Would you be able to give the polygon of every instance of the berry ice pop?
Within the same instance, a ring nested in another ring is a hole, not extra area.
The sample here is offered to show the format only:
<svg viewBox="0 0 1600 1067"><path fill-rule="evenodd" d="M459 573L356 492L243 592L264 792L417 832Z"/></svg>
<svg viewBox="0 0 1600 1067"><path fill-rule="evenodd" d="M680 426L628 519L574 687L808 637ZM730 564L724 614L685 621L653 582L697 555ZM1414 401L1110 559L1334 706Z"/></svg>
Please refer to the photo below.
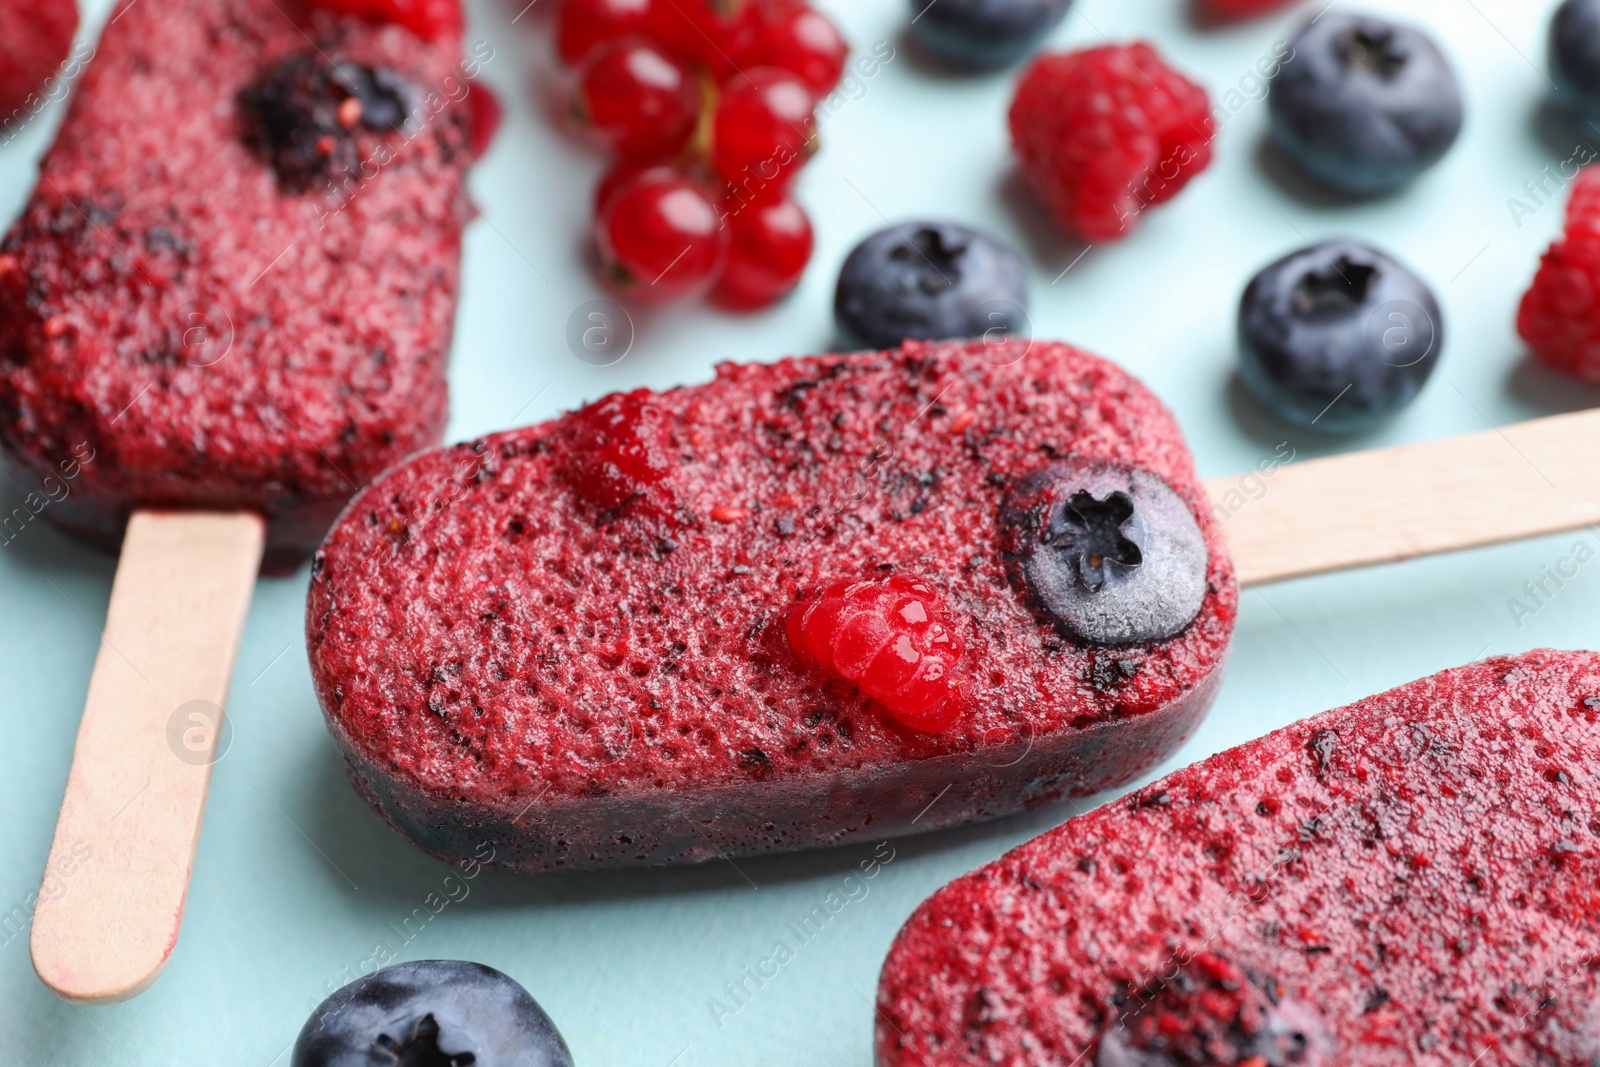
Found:
<svg viewBox="0 0 1600 1067"><path fill-rule="evenodd" d="M549 423L426 454L384 475L352 504L315 558L308 610L309 655L328 723L358 790L402 833L437 856L464 857L491 840L498 864L520 871L669 863L779 851L959 824L1127 781L1186 738L1214 694L1237 607L1233 572L1173 419L1149 391L1116 366L1062 344L1018 342L909 344L895 351L723 366L713 383L669 392L616 395Z"/></svg>
<svg viewBox="0 0 1600 1067"><path fill-rule="evenodd" d="M441 436L447 406L443 372L454 318L461 230L470 210L460 190L469 155L458 36L424 40L397 26L311 11L298 25L269 0L183 0L127 7L107 32L43 168L38 188L0 251L0 438L14 461L39 478L56 472L85 444L95 455L48 517L75 533L114 546L135 507L173 507L253 511L268 520L268 563L287 566L311 551L348 496L379 471Z"/></svg>
<svg viewBox="0 0 1600 1067"><path fill-rule="evenodd" d="M131 996L153 980L175 942L233 655L257 567L288 568L312 549L347 499L380 470L441 436L447 406L444 373L456 301L461 230L470 210L460 186L471 155L458 6L451 0L426 6L438 18L406 25L279 0L128 0L114 13L41 170L39 186L0 249L0 441L25 482L66 474L72 487L44 513L72 534L124 548L55 838L52 863L88 842L97 858L74 877L71 894L42 902L33 929L34 964L48 985L76 1000Z"/></svg>
<svg viewBox="0 0 1600 1067"><path fill-rule="evenodd" d="M1227 1063L1432 1067L1477 1062L1589 1067L1600 1048L1592 1012L1600 984L1593 961L1600 952L1598 819L1589 777L1600 762L1600 655L1540 651L1454 669L1310 719L1186 769L1030 842L935 894L905 924L885 964L878 994L878 1067L1077 1063L1099 1067Z"/></svg>

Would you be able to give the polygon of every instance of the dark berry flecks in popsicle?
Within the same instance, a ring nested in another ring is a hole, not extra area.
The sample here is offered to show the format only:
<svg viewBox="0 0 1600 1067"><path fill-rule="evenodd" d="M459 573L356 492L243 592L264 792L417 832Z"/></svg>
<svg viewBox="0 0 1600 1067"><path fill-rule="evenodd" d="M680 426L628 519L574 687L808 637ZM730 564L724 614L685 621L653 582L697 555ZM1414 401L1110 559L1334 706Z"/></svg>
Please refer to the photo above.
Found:
<svg viewBox="0 0 1600 1067"><path fill-rule="evenodd" d="M714 382L676 390L613 395L549 423L426 454L391 471L355 502L319 553L307 611L311 664L330 729L359 790L394 826L428 851L453 858L490 839L499 865L521 871L694 861L807 847L966 823L1125 780L1169 753L1192 729L1216 689L1237 605L1233 570L1172 417L1144 387L1115 366L1059 343L910 343L898 350L722 366Z"/></svg>
<svg viewBox="0 0 1600 1067"><path fill-rule="evenodd" d="M1049 832L940 890L913 914L891 948L878 988L878 1067L1017 1066L1074 1062L1102 1067L1453 1067L1470 1062L1591 1067L1600 1048L1594 1005L1600 992L1600 854L1593 768L1600 765L1600 654L1542 650L1450 670L1310 719L1206 760Z"/></svg>

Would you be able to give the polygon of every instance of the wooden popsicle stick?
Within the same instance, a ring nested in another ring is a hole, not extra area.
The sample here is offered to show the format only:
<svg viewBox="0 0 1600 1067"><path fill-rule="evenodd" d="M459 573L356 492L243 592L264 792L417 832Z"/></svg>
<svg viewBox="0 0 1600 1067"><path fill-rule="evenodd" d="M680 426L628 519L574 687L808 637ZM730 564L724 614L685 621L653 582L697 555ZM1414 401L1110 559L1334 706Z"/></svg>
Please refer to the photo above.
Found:
<svg viewBox="0 0 1600 1067"><path fill-rule="evenodd" d="M1206 483L1243 586L1253 585L1553 533L1600 522L1600 409L1528 421L1468 435L1283 465L1272 470L1214 480Z"/></svg>
<svg viewBox="0 0 1600 1067"><path fill-rule="evenodd" d="M109 1002L133 997L149 986L163 969L177 940L232 668L264 548L264 522L255 514L140 511L131 516L117 568L103 638L94 668L31 935L33 965L45 984L62 997L79 1002Z"/></svg>

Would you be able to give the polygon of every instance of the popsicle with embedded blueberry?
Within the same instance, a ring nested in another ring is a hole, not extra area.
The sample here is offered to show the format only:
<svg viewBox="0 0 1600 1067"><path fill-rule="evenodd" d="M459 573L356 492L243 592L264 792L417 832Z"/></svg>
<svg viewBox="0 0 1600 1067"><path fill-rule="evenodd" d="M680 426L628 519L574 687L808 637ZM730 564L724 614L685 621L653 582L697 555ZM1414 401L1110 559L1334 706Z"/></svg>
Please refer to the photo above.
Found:
<svg viewBox="0 0 1600 1067"><path fill-rule="evenodd" d="M915 343L895 351L723 366L713 383L669 392L616 395L549 423L426 454L386 474L354 502L316 557L308 610L310 662L331 730L359 791L406 836L438 856L463 855L490 839L498 864L521 871L689 861L791 849L959 824L1128 780L1186 738L1214 694L1238 603L1231 566L1176 425L1152 394L1118 367L1062 344Z"/></svg>
<svg viewBox="0 0 1600 1067"><path fill-rule="evenodd" d="M1592 1010L1597 994L1597 813L1587 778L1600 762L1600 654L1542 651L1490 660L1438 674L1302 722L1189 767L1041 836L942 889L920 907L898 935L881 974L875 1061L881 1067L1079 1063L1096 1067L1233 1064L1441 1067L1475 1060L1588 1067L1598 1048Z"/></svg>
<svg viewBox="0 0 1600 1067"><path fill-rule="evenodd" d="M176 938L230 666L258 567L287 568L308 554L348 498L374 474L441 436L446 412L445 366L455 308L461 230L470 210L460 189L471 154L456 4L429 7L452 17L413 26L270 0L177 0L124 4L110 21L23 212L0 248L0 441L23 483L52 477L71 486L42 515L71 533L123 552L53 848L59 856L89 842L96 858L74 877L71 894L42 900L33 929L34 962L44 980L64 996L92 1000L132 995L154 978Z"/></svg>
<svg viewBox="0 0 1600 1067"><path fill-rule="evenodd" d="M1120 784L1160 761L1188 736L1217 689L1237 605L1235 577L1256 583L1542 533L1600 519L1583 441L1600 441L1600 413L1563 416L1461 438L1286 466L1201 486L1173 419L1150 392L1118 367L1063 344L1020 341L911 343L898 350L726 366L705 386L614 395L555 421L422 455L389 472L355 500L315 558L306 620L311 668L329 727L357 790L403 835L435 855L458 860L491 843L499 866L524 871L685 862L805 848L957 825Z"/></svg>

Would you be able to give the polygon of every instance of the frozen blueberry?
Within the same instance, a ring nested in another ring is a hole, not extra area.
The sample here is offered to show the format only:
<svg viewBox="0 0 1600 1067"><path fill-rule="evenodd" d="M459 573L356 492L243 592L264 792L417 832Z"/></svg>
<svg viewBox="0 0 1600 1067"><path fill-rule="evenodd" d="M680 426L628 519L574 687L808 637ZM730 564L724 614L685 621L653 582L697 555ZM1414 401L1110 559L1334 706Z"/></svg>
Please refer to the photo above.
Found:
<svg viewBox="0 0 1600 1067"><path fill-rule="evenodd" d="M547 1015L520 985L496 970L477 963L449 960L427 960L391 965L345 986L326 999L311 1015L296 1041L290 1067L367 1067L376 1063L411 1067L572 1067L573 1061L565 1043Z"/></svg>
<svg viewBox="0 0 1600 1067"><path fill-rule="evenodd" d="M1437 46L1421 31L1378 18L1329 11L1307 25L1293 41L1291 54L1271 81L1268 100L1273 138L1286 154L1321 182L1348 194L1369 195L1397 188L1439 161L1455 141L1463 123L1462 97L1456 75Z"/></svg>
<svg viewBox="0 0 1600 1067"><path fill-rule="evenodd" d="M1581 118L1600 121L1600 0L1565 0L1551 21L1548 47L1549 63L1558 101Z"/></svg>
<svg viewBox="0 0 1600 1067"><path fill-rule="evenodd" d="M291 192L303 192L330 172L349 173L360 164L354 135L357 127L380 132L404 129L409 121L417 91L395 71L304 54L289 56L241 92L239 99L246 142L272 165L281 185Z"/></svg>
<svg viewBox="0 0 1600 1067"><path fill-rule="evenodd" d="M1164 640L1182 632L1198 614L1206 596L1208 556L1205 539L1188 505L1163 480L1147 472L1081 460L1048 467L1024 479L1010 492L1001 517L1013 581L1030 593L1044 613L1072 638L1088 645L1123 645Z"/></svg>
<svg viewBox="0 0 1600 1067"><path fill-rule="evenodd" d="M978 232L952 223L912 222L877 231L854 248L841 269L835 296L835 314L840 329L851 342L873 348L894 347L906 339L936 339L1017 335L1026 326L1026 273L1021 258L1011 249Z"/></svg>
<svg viewBox="0 0 1600 1067"><path fill-rule="evenodd" d="M1391 258L1359 242L1337 239L1296 251L1265 268L1248 284L1241 301L1238 323L1243 381L1267 407L1290 421L1334 433L1366 430L1412 401L1437 365L1443 342L1443 323L1439 307L1427 284Z"/></svg>
<svg viewBox="0 0 1600 1067"><path fill-rule="evenodd" d="M939 56L960 65L978 69L994 69L1008 65L1032 51L1065 16L1073 0L911 0L913 15L911 29L914 36Z"/></svg>

